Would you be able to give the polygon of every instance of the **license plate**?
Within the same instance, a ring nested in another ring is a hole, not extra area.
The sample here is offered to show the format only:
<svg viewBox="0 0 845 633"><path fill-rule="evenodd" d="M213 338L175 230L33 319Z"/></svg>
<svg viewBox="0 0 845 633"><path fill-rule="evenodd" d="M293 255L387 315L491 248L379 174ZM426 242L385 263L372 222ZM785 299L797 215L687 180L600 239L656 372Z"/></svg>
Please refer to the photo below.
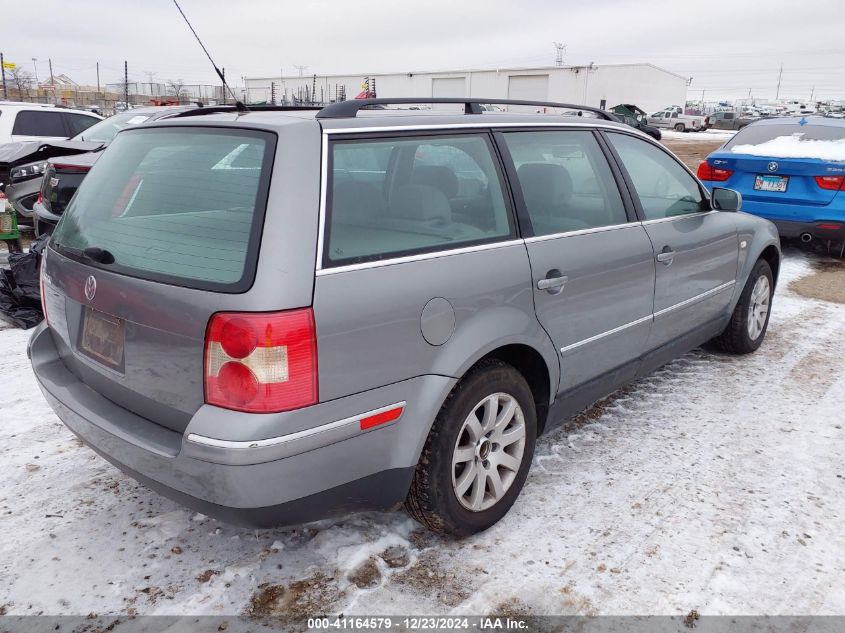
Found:
<svg viewBox="0 0 845 633"><path fill-rule="evenodd" d="M757 175L755 181L754 188L755 190L775 192L784 192L787 190L788 180L788 176Z"/></svg>
<svg viewBox="0 0 845 633"><path fill-rule="evenodd" d="M90 308L86 307L83 317L83 324L80 348L86 355L113 369L122 370L124 361L125 321L118 318Z"/></svg>

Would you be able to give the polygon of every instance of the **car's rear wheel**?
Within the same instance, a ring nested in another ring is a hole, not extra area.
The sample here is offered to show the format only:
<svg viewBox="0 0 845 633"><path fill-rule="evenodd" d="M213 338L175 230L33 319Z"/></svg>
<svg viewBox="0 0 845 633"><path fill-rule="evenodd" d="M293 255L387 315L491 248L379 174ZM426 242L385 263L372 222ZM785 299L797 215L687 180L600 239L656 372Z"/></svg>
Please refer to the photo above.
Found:
<svg viewBox="0 0 845 633"><path fill-rule="evenodd" d="M464 536L489 528L507 513L522 489L532 460L537 428L536 411L532 393L523 376L511 366L497 360L489 360L478 364L453 390L442 407L433 425L421 455L406 502L406 508L411 516L432 530L457 536Z"/></svg>
<svg viewBox="0 0 845 633"><path fill-rule="evenodd" d="M685 125L682 123L678 123L674 125L674 130L678 132L684 132L685 130Z"/></svg>
<svg viewBox="0 0 845 633"><path fill-rule="evenodd" d="M712 341L715 347L734 354L745 354L757 350L763 342L767 330L774 288L772 269L765 260L761 259L756 262L748 279L728 325L724 332Z"/></svg>

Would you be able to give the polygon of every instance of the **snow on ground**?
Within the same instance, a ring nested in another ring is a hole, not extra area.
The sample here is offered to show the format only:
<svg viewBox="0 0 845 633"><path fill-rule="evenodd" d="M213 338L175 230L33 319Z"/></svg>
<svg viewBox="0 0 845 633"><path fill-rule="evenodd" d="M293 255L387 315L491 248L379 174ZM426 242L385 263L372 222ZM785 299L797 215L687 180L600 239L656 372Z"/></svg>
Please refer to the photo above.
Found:
<svg viewBox="0 0 845 633"><path fill-rule="evenodd" d="M297 528L257 531L234 528L184 510L127 478L77 441L52 413L37 390L25 354L26 331L0 330L2 424L0 428L0 605L10 614L184 614L283 613L298 617L323 613L375 613L687 614L692 608L703 614L845 614L845 459L842 407L845 396L845 305L798 297L787 288L788 282L813 271L807 256L794 253L785 261L767 341L755 355L738 358L697 349L540 439L527 487L508 516L488 532L458 542L429 535L402 513L361 514Z"/></svg>
<svg viewBox="0 0 845 633"><path fill-rule="evenodd" d="M674 130L666 129L661 129L661 135L662 139L670 139L674 141L687 141L691 142L714 141L726 142L736 134L737 131L710 129L698 132L678 132Z"/></svg>
<svg viewBox="0 0 845 633"><path fill-rule="evenodd" d="M845 138L826 140L803 139L801 132L791 135L780 136L756 145L748 144L736 145L731 148L731 152L756 156L784 158L801 158L816 159L826 161L845 161Z"/></svg>

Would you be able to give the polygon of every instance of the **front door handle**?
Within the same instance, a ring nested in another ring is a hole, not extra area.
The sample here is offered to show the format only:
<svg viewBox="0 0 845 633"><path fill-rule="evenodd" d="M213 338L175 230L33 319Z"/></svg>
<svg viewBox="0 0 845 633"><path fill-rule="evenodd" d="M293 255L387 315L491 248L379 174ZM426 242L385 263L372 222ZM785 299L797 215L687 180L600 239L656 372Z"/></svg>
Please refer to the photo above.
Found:
<svg viewBox="0 0 845 633"><path fill-rule="evenodd" d="M656 256L656 260L661 263L667 266L671 265L674 259L675 253L669 246L665 246L662 251Z"/></svg>
<svg viewBox="0 0 845 633"><path fill-rule="evenodd" d="M545 278L538 280L537 287L540 290L546 290L553 293L563 288L563 287L568 280L568 276L548 276ZM552 274L550 270L550 275Z"/></svg>

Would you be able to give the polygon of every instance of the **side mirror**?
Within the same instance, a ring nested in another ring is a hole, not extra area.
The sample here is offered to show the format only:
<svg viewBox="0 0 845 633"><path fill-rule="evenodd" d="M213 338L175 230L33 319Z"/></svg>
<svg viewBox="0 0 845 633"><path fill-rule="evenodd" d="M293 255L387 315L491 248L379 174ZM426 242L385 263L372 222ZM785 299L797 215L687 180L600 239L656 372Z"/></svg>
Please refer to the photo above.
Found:
<svg viewBox="0 0 845 633"><path fill-rule="evenodd" d="M727 211L737 211L741 210L742 202L742 198L740 193L732 189L717 187L713 187L711 194L711 205L714 210Z"/></svg>

